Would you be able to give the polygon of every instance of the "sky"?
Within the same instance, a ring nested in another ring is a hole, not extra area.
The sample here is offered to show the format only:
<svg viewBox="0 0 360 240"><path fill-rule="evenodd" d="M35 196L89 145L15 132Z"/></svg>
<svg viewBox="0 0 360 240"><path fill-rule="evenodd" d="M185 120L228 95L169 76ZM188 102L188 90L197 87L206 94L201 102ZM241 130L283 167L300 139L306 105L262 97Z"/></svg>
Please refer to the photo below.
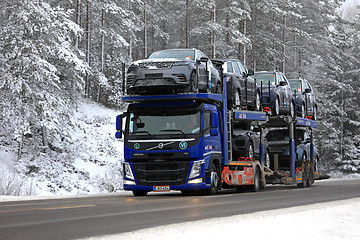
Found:
<svg viewBox="0 0 360 240"><path fill-rule="evenodd" d="M355 18L357 13L359 10L355 6L360 4L360 0L346 0L342 7L343 15L344 18L350 20Z"/></svg>

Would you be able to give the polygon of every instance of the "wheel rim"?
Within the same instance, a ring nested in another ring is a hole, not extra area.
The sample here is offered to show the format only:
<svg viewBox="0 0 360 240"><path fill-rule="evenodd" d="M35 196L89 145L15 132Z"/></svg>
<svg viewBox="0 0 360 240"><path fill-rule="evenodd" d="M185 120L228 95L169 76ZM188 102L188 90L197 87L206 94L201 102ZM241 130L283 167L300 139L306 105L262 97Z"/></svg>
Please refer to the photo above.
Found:
<svg viewBox="0 0 360 240"><path fill-rule="evenodd" d="M305 105L302 105L301 110L301 117L304 118L305 118Z"/></svg>
<svg viewBox="0 0 360 240"><path fill-rule="evenodd" d="M253 181L255 181L254 183L255 187L254 185L256 191L257 190L258 190L260 186L260 180L258 172L256 172L255 180Z"/></svg>
<svg viewBox="0 0 360 240"><path fill-rule="evenodd" d="M266 153L265 158L265 166L269 168L270 168L270 157L268 153Z"/></svg>
<svg viewBox="0 0 360 240"><path fill-rule="evenodd" d="M238 91L236 89L235 98L235 104L236 106L240 106L241 102L240 104L240 95Z"/></svg>
<svg viewBox="0 0 360 240"><path fill-rule="evenodd" d="M213 188L217 189L218 187L219 177L216 171L213 170L211 173L211 184L212 188Z"/></svg>
<svg viewBox="0 0 360 240"><path fill-rule="evenodd" d="M252 144L250 143L248 155L249 155L249 158L253 158L254 156Z"/></svg>
<svg viewBox="0 0 360 240"><path fill-rule="evenodd" d="M258 92L256 93L255 106L255 110L258 111L260 110L260 96Z"/></svg>
<svg viewBox="0 0 360 240"><path fill-rule="evenodd" d="M279 111L281 111L279 109L280 107L278 98L276 98L275 103L275 107L274 105L275 111L275 115L279 115Z"/></svg>
<svg viewBox="0 0 360 240"><path fill-rule="evenodd" d="M291 102L290 105L290 115L291 117L295 117L295 110L293 102Z"/></svg>

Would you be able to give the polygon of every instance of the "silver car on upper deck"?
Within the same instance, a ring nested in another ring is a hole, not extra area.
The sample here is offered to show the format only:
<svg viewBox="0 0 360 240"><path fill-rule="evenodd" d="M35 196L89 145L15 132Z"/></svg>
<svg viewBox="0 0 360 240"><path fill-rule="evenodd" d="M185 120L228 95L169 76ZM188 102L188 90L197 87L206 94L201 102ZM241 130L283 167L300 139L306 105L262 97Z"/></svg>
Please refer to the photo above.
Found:
<svg viewBox="0 0 360 240"><path fill-rule="evenodd" d="M126 89L128 94L150 94L167 93L190 92L206 92L221 93L221 79L218 71L214 68L212 63L207 56L197 49L169 49L154 52L146 59L135 61L128 67L126 82Z"/></svg>

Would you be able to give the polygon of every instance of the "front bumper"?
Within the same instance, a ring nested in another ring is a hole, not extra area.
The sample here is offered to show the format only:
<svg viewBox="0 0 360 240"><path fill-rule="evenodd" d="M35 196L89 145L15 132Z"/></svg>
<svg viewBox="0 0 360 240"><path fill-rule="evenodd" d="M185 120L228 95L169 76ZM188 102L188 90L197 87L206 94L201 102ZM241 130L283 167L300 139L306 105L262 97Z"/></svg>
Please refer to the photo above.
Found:
<svg viewBox="0 0 360 240"><path fill-rule="evenodd" d="M202 183L190 184L174 185L170 185L169 191L174 190L198 190L207 189L211 188L211 184L208 184L205 182ZM124 190L131 191L154 191L154 187L156 187L157 186L152 186L134 185L128 185L124 184Z"/></svg>
<svg viewBox="0 0 360 240"><path fill-rule="evenodd" d="M131 73L128 73L127 80L127 89L128 93L139 93L146 92L147 89L152 91L156 90L161 91L167 90L182 90L189 86L190 82L190 77L193 70L187 65L181 65L179 66L172 66L171 68L163 69L139 69L135 72Z"/></svg>

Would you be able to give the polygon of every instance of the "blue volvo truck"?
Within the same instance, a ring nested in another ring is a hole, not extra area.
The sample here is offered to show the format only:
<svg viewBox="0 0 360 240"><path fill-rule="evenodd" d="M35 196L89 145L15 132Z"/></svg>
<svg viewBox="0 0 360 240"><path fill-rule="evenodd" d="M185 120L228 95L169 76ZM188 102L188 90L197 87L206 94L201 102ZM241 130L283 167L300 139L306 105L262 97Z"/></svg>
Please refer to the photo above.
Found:
<svg viewBox="0 0 360 240"><path fill-rule="evenodd" d="M214 194L223 188L239 188L243 186L249 186L254 192L266 187L267 181L271 183L296 184L304 180L302 176L312 175L314 180L317 172L315 168L305 170L297 168L294 136L292 132L298 126L304 126L310 128L317 127L317 123L312 120L279 116L271 117L267 112L256 112L237 110L228 110L227 105L226 86L222 86L223 94L201 93L196 93L165 95L125 96L121 99L129 104L126 112L121 115L117 116L115 137L124 139L123 185L125 190L132 191L135 196L144 196L151 192L162 192L177 190L185 194L193 192L201 192L207 194ZM278 125L289 127L289 169L281 172L270 169L264 166L264 133L267 127L272 127ZM246 122L256 125L260 128L260 157L256 160L247 156L232 160L232 126L234 121ZM313 157L310 161L314 161Z"/></svg>

